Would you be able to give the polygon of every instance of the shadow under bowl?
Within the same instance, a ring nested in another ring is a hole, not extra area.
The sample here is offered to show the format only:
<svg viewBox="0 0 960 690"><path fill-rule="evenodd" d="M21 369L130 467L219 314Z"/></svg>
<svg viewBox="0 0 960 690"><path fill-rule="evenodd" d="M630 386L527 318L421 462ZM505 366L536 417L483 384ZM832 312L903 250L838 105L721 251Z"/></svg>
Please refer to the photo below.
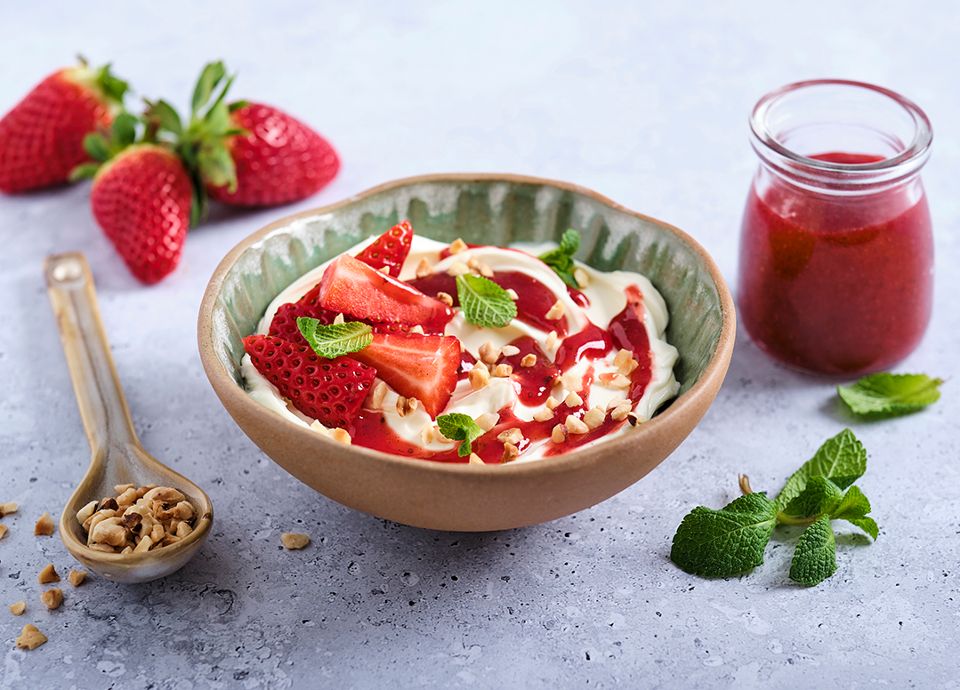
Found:
<svg viewBox="0 0 960 690"><path fill-rule="evenodd" d="M393 181L329 206L283 218L252 234L231 250L216 269L206 289L199 313L198 338L203 367L221 402L242 430L269 456L291 474L334 501L367 513L417 527L461 531L501 530L548 521L589 507L631 486L664 460L696 426L714 399L726 373L734 346L735 314L732 298L715 263L697 242L677 228L629 210L592 191L563 182L505 174L437 174ZM664 296L671 316L666 339L680 351L675 373L681 385L679 396L650 421L612 438L545 460L499 465L448 464L402 457L338 443L281 417L248 397L240 370L243 337L253 332L269 303L296 278L369 236L379 234L406 217L419 234L448 243L459 237L469 243L505 245L517 242L556 241L566 228L577 228L583 235L577 258L600 270L632 270L646 275Z"/></svg>

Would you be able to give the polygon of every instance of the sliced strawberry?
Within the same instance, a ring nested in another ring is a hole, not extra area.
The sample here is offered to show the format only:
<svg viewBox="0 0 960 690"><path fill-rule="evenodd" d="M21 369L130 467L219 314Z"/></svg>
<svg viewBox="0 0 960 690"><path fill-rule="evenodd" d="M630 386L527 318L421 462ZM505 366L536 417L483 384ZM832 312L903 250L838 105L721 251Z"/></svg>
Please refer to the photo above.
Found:
<svg viewBox="0 0 960 690"><path fill-rule="evenodd" d="M349 255L340 255L325 271L319 285L319 303L325 308L361 320L373 323L395 322L411 325L422 325L425 330L440 332L453 315L452 310L441 302L400 281L373 268Z"/></svg>
<svg viewBox="0 0 960 690"><path fill-rule="evenodd" d="M415 334L393 335L379 333L374 335L372 344L351 356L377 369L377 375L401 395L418 399L433 419L445 408L456 386L461 358L459 340L452 336L424 335Z"/></svg>
<svg viewBox="0 0 960 690"><path fill-rule="evenodd" d="M358 260L376 269L387 268L390 276L399 277L402 266L408 255L411 247L414 231L409 221L404 220L386 232L356 256Z"/></svg>
<svg viewBox="0 0 960 690"><path fill-rule="evenodd" d="M244 347L257 370L273 384L302 413L318 420L325 426L347 428L356 417L377 373L375 369L349 357L341 357L333 360L321 359L306 345L297 345L272 336L252 335L243 339Z"/></svg>
<svg viewBox="0 0 960 690"><path fill-rule="evenodd" d="M300 344L306 344L302 337L297 324L297 319L302 316L315 318L324 324L332 323L337 314L320 306L317 298L318 284L296 302L281 305L276 312L270 324L269 335L281 338L290 342Z"/></svg>

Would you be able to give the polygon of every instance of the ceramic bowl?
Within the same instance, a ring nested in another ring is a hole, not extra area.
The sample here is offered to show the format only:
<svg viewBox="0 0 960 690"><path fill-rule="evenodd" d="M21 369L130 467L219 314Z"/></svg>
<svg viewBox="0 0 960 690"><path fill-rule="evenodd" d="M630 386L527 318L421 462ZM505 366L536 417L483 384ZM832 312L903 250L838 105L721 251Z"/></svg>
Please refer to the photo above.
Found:
<svg viewBox="0 0 960 690"><path fill-rule="evenodd" d="M438 174L390 182L330 206L283 218L250 235L227 254L209 281L201 306L198 327L199 349L206 373L221 402L239 426L267 455L294 476L334 501L376 516L417 527L462 531L498 530L545 522L591 506L634 484L667 457L695 427L713 401L727 371L734 343L735 313L732 298L714 262L697 242L679 229L627 209L594 192L575 185L536 178L496 174ZM243 336L252 333L270 301L297 277L369 236L379 234L406 217L418 233L447 243L459 237L470 243L505 245L513 242L555 240L570 226L583 232L578 258L601 270L628 269L647 275L664 296L671 315L666 339L680 350L675 372L682 388L677 398L650 421L622 435L546 460L497 465L447 464L401 457L338 443L287 420L257 403L246 394L240 370Z"/></svg>

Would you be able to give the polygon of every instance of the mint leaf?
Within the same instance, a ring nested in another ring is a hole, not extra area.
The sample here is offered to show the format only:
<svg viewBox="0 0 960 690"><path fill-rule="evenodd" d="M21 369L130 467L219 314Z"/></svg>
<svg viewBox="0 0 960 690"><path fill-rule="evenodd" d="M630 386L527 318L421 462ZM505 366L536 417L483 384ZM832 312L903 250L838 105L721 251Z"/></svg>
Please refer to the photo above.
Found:
<svg viewBox="0 0 960 690"><path fill-rule="evenodd" d="M836 570L836 556L835 537L828 516L823 516L807 528L800 537L792 560L789 575L791 579L800 584L811 586L817 585L832 575Z"/></svg>
<svg viewBox="0 0 960 690"><path fill-rule="evenodd" d="M863 475L866 470L866 450L850 429L845 429L828 440L817 450L816 454L790 477L776 499L777 509L782 510L802 493L810 479L814 477L825 477L829 479L841 489L845 489Z"/></svg>
<svg viewBox="0 0 960 690"><path fill-rule="evenodd" d="M837 393L852 413L863 416L890 417L918 411L937 401L940 397L939 386L943 383L942 379L930 377L924 374L900 374L880 373L863 377L851 385L837 387Z"/></svg>
<svg viewBox="0 0 960 690"><path fill-rule="evenodd" d="M830 513L831 519L843 519L860 528L876 540L878 536L878 527L876 522L866 515L872 510L868 499L857 486L851 486L836 507Z"/></svg>
<svg viewBox="0 0 960 690"><path fill-rule="evenodd" d="M469 456L472 451L471 442L483 435L484 431L477 424L473 418L468 415L460 413L449 413L437 417L436 421L442 435L451 440L460 440L461 442L458 447L458 456L463 457Z"/></svg>
<svg viewBox="0 0 960 690"><path fill-rule="evenodd" d="M316 318L298 317L297 324L299 329L304 338L318 356L323 358L332 359L361 350L370 345L373 339L372 329L370 325L359 322L347 322L339 324L322 325Z"/></svg>
<svg viewBox="0 0 960 690"><path fill-rule="evenodd" d="M567 285L576 289L581 288L574 276L575 264L573 258L580 245L580 235L576 230L568 229L563 233L558 247L541 254L538 258L550 267Z"/></svg>
<svg viewBox="0 0 960 690"><path fill-rule="evenodd" d="M516 304L502 287L485 277L469 274L464 274L456 276L456 284L460 306L465 318L469 322L482 327L499 328L508 325L517 315L517 309Z"/></svg>
<svg viewBox="0 0 960 690"><path fill-rule="evenodd" d="M844 494L833 481L822 476L814 476L808 480L806 485L802 492L781 511L787 515L800 518L818 517L824 514L829 514L840 504Z"/></svg>
<svg viewBox="0 0 960 690"><path fill-rule="evenodd" d="M695 508L684 517L674 537L670 557L675 564L688 573L711 577L724 577L739 574L762 564L764 551L776 523L776 510L773 502L762 493L751 493L735 500L719 511L700 506Z"/></svg>

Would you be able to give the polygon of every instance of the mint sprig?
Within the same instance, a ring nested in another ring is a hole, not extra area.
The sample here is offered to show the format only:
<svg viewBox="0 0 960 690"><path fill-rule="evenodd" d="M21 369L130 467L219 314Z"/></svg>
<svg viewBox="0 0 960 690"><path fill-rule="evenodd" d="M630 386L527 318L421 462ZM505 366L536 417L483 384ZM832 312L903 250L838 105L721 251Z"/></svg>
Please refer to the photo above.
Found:
<svg viewBox="0 0 960 690"><path fill-rule="evenodd" d="M458 453L459 457L466 457L472 453L472 442L483 435L484 431L470 415L459 413L449 413L437 417L436 421L442 435L451 440L459 440Z"/></svg>
<svg viewBox="0 0 960 690"><path fill-rule="evenodd" d="M878 418L897 416L918 411L936 402L940 397L939 387L945 381L922 374L901 374L879 373L863 377L853 384L837 387L838 396L855 415Z"/></svg>
<svg viewBox="0 0 960 690"><path fill-rule="evenodd" d="M460 307L467 321L478 326L490 328L500 328L508 325L517 315L516 304L501 286L485 277L469 274L463 274L456 277L456 283Z"/></svg>
<svg viewBox="0 0 960 690"><path fill-rule="evenodd" d="M321 324L318 319L307 317L298 317L297 326L304 338L317 355L323 358L332 359L362 350L371 344L373 340L372 326L359 322L346 322L339 324Z"/></svg>
<svg viewBox="0 0 960 690"><path fill-rule="evenodd" d="M575 265L573 257L580 247L580 235L575 229L568 229L563 233L558 247L541 254L538 258L546 264L569 286L577 290L581 287L574 275Z"/></svg>
<svg viewBox="0 0 960 690"><path fill-rule="evenodd" d="M699 506L684 517L673 539L670 559L682 569L693 574L711 577L724 577L741 574L762 564L764 551L776 526L797 525L806 527L798 541L790 571L791 580L810 586L818 584L836 571L835 540L831 522L840 519L855 525L876 540L879 531L875 521L868 514L872 507L863 492L852 484L866 471L866 451L850 430L846 429L824 443L811 458L789 478L780 494L772 501L762 493L753 493L746 477L741 477L741 487L745 494L720 510Z"/></svg>

